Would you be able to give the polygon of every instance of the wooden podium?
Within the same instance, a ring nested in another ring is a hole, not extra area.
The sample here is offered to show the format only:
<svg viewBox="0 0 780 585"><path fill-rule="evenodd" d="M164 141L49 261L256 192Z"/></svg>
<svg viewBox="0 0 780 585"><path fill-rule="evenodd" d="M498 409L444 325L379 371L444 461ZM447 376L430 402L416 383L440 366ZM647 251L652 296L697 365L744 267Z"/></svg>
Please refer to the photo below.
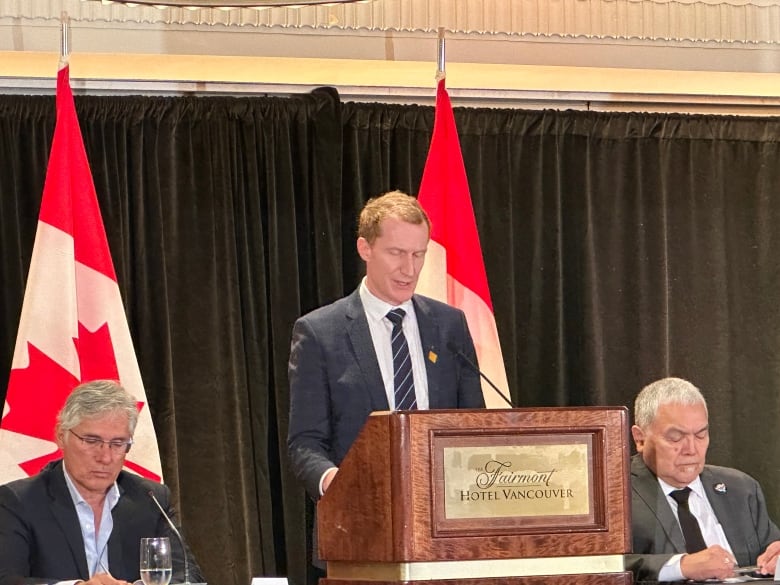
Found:
<svg viewBox="0 0 780 585"><path fill-rule="evenodd" d="M484 585L498 583L513 585L631 585L631 574L623 569L623 556L631 548L628 426L626 408L585 407L493 410L440 410L376 413L370 417L340 467L339 473L318 505L319 556L327 562L327 576L320 585Z"/></svg>

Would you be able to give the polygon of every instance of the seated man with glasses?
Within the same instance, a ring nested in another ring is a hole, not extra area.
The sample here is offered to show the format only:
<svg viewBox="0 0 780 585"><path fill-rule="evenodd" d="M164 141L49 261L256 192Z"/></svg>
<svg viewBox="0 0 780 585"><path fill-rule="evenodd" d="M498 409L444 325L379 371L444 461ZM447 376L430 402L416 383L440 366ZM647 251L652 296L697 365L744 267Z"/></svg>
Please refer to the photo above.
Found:
<svg viewBox="0 0 780 585"><path fill-rule="evenodd" d="M84 583L88 585L122 585L139 579L140 538L170 536L173 561L173 582L182 582L185 576L184 555L178 540L154 500L152 494L171 517L176 517L170 505L171 494L167 487L122 470L127 452L131 449L138 413L136 400L118 384L112 381L98 380L80 385L72 391L59 414L55 432L55 438L63 458L50 463L37 475L0 486L0 585L16 585L22 583ZM188 549L187 554L190 581L204 581L199 569Z"/></svg>

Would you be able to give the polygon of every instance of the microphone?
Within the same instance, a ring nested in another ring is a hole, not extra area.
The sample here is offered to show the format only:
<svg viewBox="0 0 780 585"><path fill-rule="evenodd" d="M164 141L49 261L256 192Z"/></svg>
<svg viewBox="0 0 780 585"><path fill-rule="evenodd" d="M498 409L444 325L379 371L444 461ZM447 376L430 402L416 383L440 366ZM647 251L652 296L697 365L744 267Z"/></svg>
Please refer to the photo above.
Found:
<svg viewBox="0 0 780 585"><path fill-rule="evenodd" d="M199 584L191 584L189 576L189 566L186 547L183 539L179 531L154 494L150 489L147 493L154 502L171 529L176 536L179 542L183 552L184 574L186 585L201 585Z"/></svg>
<svg viewBox="0 0 780 585"><path fill-rule="evenodd" d="M454 342L448 340L447 345L447 349L462 359L469 367L473 371L486 381L495 392L512 408L516 408L512 401L480 370L474 362L460 350Z"/></svg>

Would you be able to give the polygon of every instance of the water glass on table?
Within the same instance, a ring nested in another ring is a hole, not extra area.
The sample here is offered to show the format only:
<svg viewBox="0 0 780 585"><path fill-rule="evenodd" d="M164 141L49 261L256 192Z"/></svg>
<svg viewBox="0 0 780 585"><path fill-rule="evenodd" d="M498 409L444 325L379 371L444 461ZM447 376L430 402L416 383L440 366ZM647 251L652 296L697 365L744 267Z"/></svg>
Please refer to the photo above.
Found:
<svg viewBox="0 0 780 585"><path fill-rule="evenodd" d="M172 561L169 537L156 537L154 538L142 538L140 544L140 575L144 585L168 585L172 577Z"/></svg>

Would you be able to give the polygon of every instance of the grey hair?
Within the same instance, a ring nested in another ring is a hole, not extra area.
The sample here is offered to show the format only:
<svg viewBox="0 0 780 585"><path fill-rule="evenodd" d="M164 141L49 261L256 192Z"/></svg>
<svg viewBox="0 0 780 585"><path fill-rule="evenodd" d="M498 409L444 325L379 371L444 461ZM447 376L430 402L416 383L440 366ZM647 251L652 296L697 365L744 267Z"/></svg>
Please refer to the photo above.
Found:
<svg viewBox="0 0 780 585"><path fill-rule="evenodd" d="M644 387L635 399L634 408L634 421L637 426L644 429L651 425L655 418L660 407L665 404L702 405L707 413L707 404L700 390L690 382L676 377L668 377L656 381Z"/></svg>
<svg viewBox="0 0 780 585"><path fill-rule="evenodd" d="M138 418L137 400L116 381L108 380L95 380L78 385L67 398L63 407L58 415L57 428L62 432L68 431L79 425L84 419L112 413L126 413L128 420L128 429L131 436L134 432Z"/></svg>

